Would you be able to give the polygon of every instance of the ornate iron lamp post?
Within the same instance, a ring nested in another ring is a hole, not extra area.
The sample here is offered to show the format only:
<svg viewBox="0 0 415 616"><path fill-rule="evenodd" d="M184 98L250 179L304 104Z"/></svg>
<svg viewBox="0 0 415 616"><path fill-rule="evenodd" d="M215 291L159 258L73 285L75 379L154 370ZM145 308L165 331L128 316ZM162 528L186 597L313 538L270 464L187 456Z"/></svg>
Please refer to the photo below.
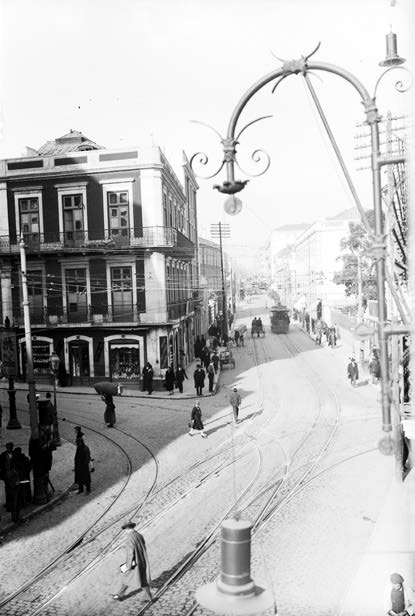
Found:
<svg viewBox="0 0 415 616"><path fill-rule="evenodd" d="M382 66L388 67L381 75L376 83L372 97L362 83L351 73L341 67L323 62L309 61L321 44L310 54L297 60L283 61L282 66L261 78L243 95L232 114L229 124L226 138L222 138L217 131L223 147L223 159L219 169L215 173L204 178L207 179L216 176L225 166L227 178L221 186L215 185L214 188L228 195L234 195L245 187L247 181L235 180L235 164L240 169L237 158L237 147L240 137L247 127L270 116L262 116L238 130L238 122L243 110L256 93L269 84L273 83L272 94L284 79L292 75L299 75L304 78L339 161L364 225L372 240L372 251L376 260L376 269L378 304L378 336L380 352L381 374L382 428L387 434L383 440L387 440L392 447L383 447L383 452L392 453L393 447L390 436L392 430L391 417L391 401L389 377L388 336L394 333L386 323L387 316L385 290L386 275L385 270L385 261L387 248L383 222L382 207L381 172L383 166L405 162L405 154L382 154L380 150L379 124L381 120L376 103L377 88L384 75L401 64L403 60L397 55L396 36L391 32L387 37L387 56ZM374 222L374 233L370 228L363 209L336 142L310 80L309 74L320 71L331 73L350 83L360 97L366 118L366 123L370 127ZM265 168L254 176L262 175L269 168L270 160L267 153L259 149L252 152L252 159L256 164L266 158ZM202 165L207 165L208 156L201 151L192 156L190 163L193 167L195 160ZM401 92L405 91L400 81L395 84L395 88ZM228 198L226 211L230 207Z"/></svg>
<svg viewBox="0 0 415 616"><path fill-rule="evenodd" d="M55 445L60 445L60 439L58 423L57 410L57 399L56 395L57 379L57 373L59 368L60 360L58 354L53 350L49 358L49 362L53 379L53 383L54 391L53 389L54 396L53 400L54 410L54 418L52 430L52 438Z"/></svg>

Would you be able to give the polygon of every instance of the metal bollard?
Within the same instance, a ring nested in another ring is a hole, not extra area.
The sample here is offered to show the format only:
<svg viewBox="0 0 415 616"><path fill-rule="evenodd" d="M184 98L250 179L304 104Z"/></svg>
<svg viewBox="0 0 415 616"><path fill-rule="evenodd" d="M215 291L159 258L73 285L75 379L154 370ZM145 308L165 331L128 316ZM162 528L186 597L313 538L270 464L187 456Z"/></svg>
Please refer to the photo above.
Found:
<svg viewBox="0 0 415 616"><path fill-rule="evenodd" d="M250 614L259 614L268 609L275 603L271 593L264 588L255 584L251 577L250 569L251 553L251 523L245 520L227 519L222 523L221 546L221 572L216 582L205 585L196 590L195 597L200 605L219 614L244 616Z"/></svg>
<svg viewBox="0 0 415 616"><path fill-rule="evenodd" d="M250 576L251 540L251 526L250 522L243 520L228 519L224 521L222 525L221 552L221 574L217 581L217 586L220 591L226 594L232 595L253 596L255 591L255 586Z"/></svg>

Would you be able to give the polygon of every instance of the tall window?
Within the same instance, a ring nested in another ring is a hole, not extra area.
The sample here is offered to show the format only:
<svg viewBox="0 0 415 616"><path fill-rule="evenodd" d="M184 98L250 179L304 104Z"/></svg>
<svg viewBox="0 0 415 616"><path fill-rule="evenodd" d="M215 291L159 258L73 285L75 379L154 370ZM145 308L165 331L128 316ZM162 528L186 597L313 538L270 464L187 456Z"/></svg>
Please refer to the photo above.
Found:
<svg viewBox="0 0 415 616"><path fill-rule="evenodd" d="M66 296L68 319L70 322L85 321L87 317L87 308L88 307L86 269L84 268L65 269Z"/></svg>
<svg viewBox="0 0 415 616"><path fill-rule="evenodd" d="M43 321L43 285L42 270L32 270L27 272L27 282L28 296L30 308L31 318L34 323L38 323Z"/></svg>
<svg viewBox="0 0 415 616"><path fill-rule="evenodd" d="M129 196L127 191L119 191L115 192L107 192L108 206L108 216L110 231L110 235L114 238L119 239L124 238L128 238L129 228Z"/></svg>
<svg viewBox="0 0 415 616"><path fill-rule="evenodd" d="M83 241L84 230L83 215L83 201L82 194L74 194L70 195L66 195L62 196L64 233L65 241L65 245L76 245Z"/></svg>
<svg viewBox="0 0 415 616"><path fill-rule="evenodd" d="M132 321L133 317L133 300L132 277L132 267L113 267L111 270L111 287L112 299L113 319L116 321Z"/></svg>
<svg viewBox="0 0 415 616"><path fill-rule="evenodd" d="M19 204L20 229L24 239L25 243L38 243L40 238L39 219L39 201L38 197L32 197L28 198L19 198Z"/></svg>

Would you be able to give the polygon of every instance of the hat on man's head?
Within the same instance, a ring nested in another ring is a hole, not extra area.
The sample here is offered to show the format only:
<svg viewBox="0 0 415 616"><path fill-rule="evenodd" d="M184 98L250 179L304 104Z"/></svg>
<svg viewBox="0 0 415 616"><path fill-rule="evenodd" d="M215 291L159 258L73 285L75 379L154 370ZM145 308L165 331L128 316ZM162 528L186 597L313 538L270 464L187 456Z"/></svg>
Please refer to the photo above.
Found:
<svg viewBox="0 0 415 616"><path fill-rule="evenodd" d="M404 580L404 578L398 573L394 573L390 575L390 580L392 584L402 584Z"/></svg>
<svg viewBox="0 0 415 616"><path fill-rule="evenodd" d="M133 521L129 521L125 523L124 523L121 528L124 529L134 528L136 527L136 523L132 522Z"/></svg>

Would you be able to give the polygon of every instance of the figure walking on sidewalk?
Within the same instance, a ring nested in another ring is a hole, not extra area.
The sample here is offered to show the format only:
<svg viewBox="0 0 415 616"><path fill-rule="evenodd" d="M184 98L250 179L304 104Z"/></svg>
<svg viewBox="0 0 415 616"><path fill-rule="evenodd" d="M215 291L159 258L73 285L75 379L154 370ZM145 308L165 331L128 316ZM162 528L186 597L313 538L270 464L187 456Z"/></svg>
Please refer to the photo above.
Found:
<svg viewBox="0 0 415 616"><path fill-rule="evenodd" d="M209 383L209 392L212 393L213 393L214 378L215 374L213 363L211 362L208 366L207 370L207 374Z"/></svg>
<svg viewBox="0 0 415 616"><path fill-rule="evenodd" d="M149 395L151 395L153 390L153 382L154 372L150 363L151 362L147 362L144 367L142 371L142 389L143 393L146 389Z"/></svg>
<svg viewBox="0 0 415 616"><path fill-rule="evenodd" d="M125 550L125 570L121 573L122 579L120 588L117 593L112 595L113 600L122 600L128 587L133 586L143 590L148 601L152 600L150 588L151 579L149 561L147 553L145 541L142 535L135 530L136 524L130 521L121 526L126 533Z"/></svg>
<svg viewBox="0 0 415 616"><path fill-rule="evenodd" d="M359 372L357 364L355 359L350 357L350 361L347 367L347 375L351 382L351 386L355 386L358 378L359 378Z"/></svg>
<svg viewBox="0 0 415 616"><path fill-rule="evenodd" d="M184 379L188 379L187 375L184 368L181 366L179 366L176 371L176 376L175 374L177 386L179 390L180 393L183 393L183 385Z"/></svg>
<svg viewBox="0 0 415 616"><path fill-rule="evenodd" d="M195 385L197 395L202 395L202 391L204 387L205 373L204 369L199 365L197 365L197 367L193 374L194 382L194 387Z"/></svg>

